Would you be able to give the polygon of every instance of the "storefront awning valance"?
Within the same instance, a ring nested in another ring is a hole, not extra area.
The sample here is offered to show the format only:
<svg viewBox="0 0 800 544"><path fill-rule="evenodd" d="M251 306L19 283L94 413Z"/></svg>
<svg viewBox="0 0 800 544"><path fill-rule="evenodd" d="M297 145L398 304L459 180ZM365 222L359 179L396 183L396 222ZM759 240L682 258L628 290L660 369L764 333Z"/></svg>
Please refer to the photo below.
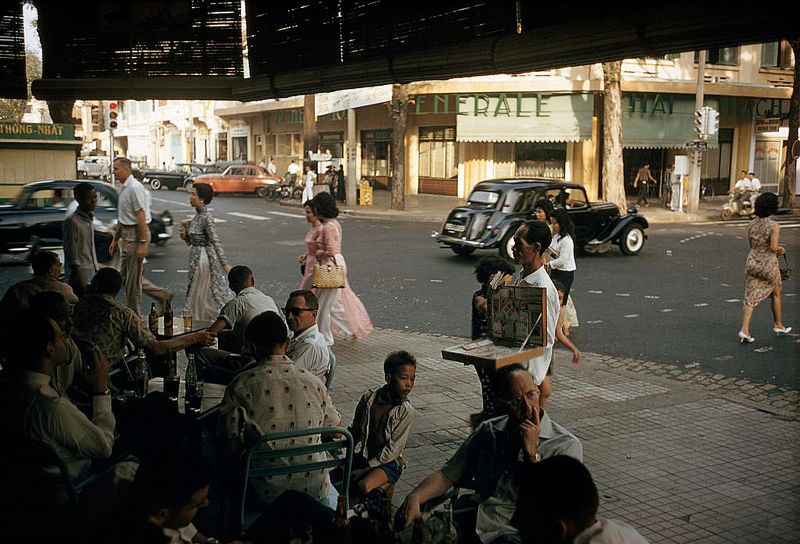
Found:
<svg viewBox="0 0 800 544"><path fill-rule="evenodd" d="M593 105L592 94L551 95L539 93L511 93L494 95L477 94L455 95L458 103L457 118L457 141L464 142L575 142L591 139Z"/></svg>
<svg viewBox="0 0 800 544"><path fill-rule="evenodd" d="M624 93L622 103L623 147L629 149L647 149L682 148L695 139L694 124L695 98L691 96L667 95L640 93ZM706 99L704 104L719 111L718 99ZM714 148L718 146L718 139L716 134L707 139L708 147Z"/></svg>

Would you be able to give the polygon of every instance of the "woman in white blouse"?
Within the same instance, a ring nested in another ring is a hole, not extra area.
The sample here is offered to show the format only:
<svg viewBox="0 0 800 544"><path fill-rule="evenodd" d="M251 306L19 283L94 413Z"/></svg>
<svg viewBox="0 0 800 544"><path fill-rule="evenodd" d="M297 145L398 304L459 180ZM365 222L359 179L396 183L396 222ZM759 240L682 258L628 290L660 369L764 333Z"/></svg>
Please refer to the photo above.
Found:
<svg viewBox="0 0 800 544"><path fill-rule="evenodd" d="M553 234L550 250L557 256L549 262L551 279L559 281L565 289L563 301L565 305L569 295L574 278L576 267L574 255L574 225L565 209L554 209L550 216L550 222Z"/></svg>

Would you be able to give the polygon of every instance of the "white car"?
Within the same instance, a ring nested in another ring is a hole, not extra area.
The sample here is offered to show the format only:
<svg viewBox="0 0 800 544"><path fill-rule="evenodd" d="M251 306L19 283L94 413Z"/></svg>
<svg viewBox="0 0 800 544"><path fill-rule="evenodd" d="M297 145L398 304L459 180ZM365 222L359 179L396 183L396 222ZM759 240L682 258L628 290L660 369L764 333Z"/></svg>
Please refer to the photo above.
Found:
<svg viewBox="0 0 800 544"><path fill-rule="evenodd" d="M86 157L77 161L77 167L78 177L82 179L88 178L106 180L110 179L110 163L108 157L98 156L96 157Z"/></svg>

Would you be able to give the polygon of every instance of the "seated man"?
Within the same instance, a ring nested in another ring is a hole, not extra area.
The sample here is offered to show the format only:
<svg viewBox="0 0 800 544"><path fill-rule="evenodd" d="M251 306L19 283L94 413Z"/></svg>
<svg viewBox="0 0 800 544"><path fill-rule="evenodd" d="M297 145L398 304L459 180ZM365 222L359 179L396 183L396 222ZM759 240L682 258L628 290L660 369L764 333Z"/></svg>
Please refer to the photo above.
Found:
<svg viewBox="0 0 800 544"><path fill-rule="evenodd" d="M199 331L164 340L157 340L145 326L140 318L134 311L116 300L122 285L121 273L111 267L99 270L90 283L87 296L75 306L73 317L76 337L95 346L108 357L110 365L123 364L128 340L132 341L136 348L144 348L149 352L158 356L177 351L196 345L209 345L214 341L214 335L206 331Z"/></svg>
<svg viewBox="0 0 800 544"><path fill-rule="evenodd" d="M740 173L741 177L736 182L734 186L735 200L742 207L744 199L749 199L752 188L752 184L750 179L748 176L747 171L743 170Z"/></svg>
<svg viewBox="0 0 800 544"><path fill-rule="evenodd" d="M755 208L755 201L760 194L760 190L762 186L760 179L756 177L754 172L748 172L748 178L750 182L750 188L751 192L750 197L750 203L752 208Z"/></svg>
<svg viewBox="0 0 800 544"><path fill-rule="evenodd" d="M512 523L518 529L523 544L648 544L646 540L633 528L626 524L615 520L597 518L599 499L598 491L589 472L582 463L570 457L560 455L546 459L541 462L523 467L519 476L519 495Z"/></svg>
<svg viewBox="0 0 800 544"><path fill-rule="evenodd" d="M420 513L420 508L425 502L442 495L454 485L476 491L476 495L466 497L469 501L478 503L475 525L472 518L460 520L462 542L519 542L519 536L510 523L519 487L515 472L523 465L538 462L544 458L562 454L582 460L582 445L574 435L553 421L540 408L539 391L529 372L519 365L512 365L498 373L497 383L498 401L506 409L507 415L488 420L480 424L443 468L423 480L406 498L398 513L401 522L408 526Z"/></svg>
<svg viewBox="0 0 800 544"><path fill-rule="evenodd" d="M64 339L67 335L54 320L32 315L18 323L14 332L17 341L13 349L14 366L17 370L8 379L0 396L0 432L3 437L3 448L24 448L28 446L43 446L61 459L71 480L78 481L89 475L92 459L108 459L111 455L114 441L115 419L111 409L111 398L107 382L107 360L101 352L94 352L89 361L86 378L92 394L92 420L88 419L72 402L52 388L50 384L57 369L67 361L67 349ZM67 497L62 485L37 485L28 481L26 493L45 495L53 502L65 502ZM43 474L59 475L59 467L42 459L45 464L39 466Z"/></svg>
<svg viewBox="0 0 800 544"><path fill-rule="evenodd" d="M284 309L287 325L294 335L288 348L287 355L298 367L303 368L320 378L324 383L330 366L331 354L330 348L319 331L316 323L317 311L319 307L318 300L315 294L309 290L299 290L291 293Z"/></svg>
<svg viewBox="0 0 800 544"><path fill-rule="evenodd" d="M219 334L226 329L232 329L233 336L230 340L230 344L224 348L228 351L241 354L243 350L246 329L252 319L256 316L267 311L280 313L273 299L255 288L254 276L251 270L245 266L239 265L232 267L228 274L229 287L237 295L221 308L219 318L207 329L213 334Z"/></svg>
<svg viewBox="0 0 800 544"><path fill-rule="evenodd" d="M57 254L50 251L41 251L32 256L31 263L34 277L14 284L8 289L0 304L0 318L7 325L23 312L28 310L31 298L38 292L51 291L61 293L69 304L74 304L79 300L72 288L67 284L61 281L62 265Z"/></svg>
<svg viewBox="0 0 800 544"><path fill-rule="evenodd" d="M267 311L280 313L273 299L255 288L254 275L248 267L240 265L232 268L228 274L229 287L237 295L222 307L219 317L208 329L210 333L220 335L220 349L207 347L198 352L198 358L204 368L205 381L227 385L241 368L252 361L251 357L241 357L248 354L245 339L245 332L251 320L256 316ZM228 330L231 334L223 335Z"/></svg>
<svg viewBox="0 0 800 544"><path fill-rule="evenodd" d="M252 320L246 331L246 339L252 347L257 361L243 369L226 388L220 408L218 433L229 458L228 467L238 467L243 453L262 435L299 429L341 425L341 418L323 384L316 376L298 367L285 355L289 340L285 324L277 313L265 312ZM254 481L252 491L256 500L264 505L270 504L285 491L292 489L308 494L332 508L336 508L335 491L326 472L314 471L308 473L280 476ZM324 460L324 454L315 454L315 461Z"/></svg>
<svg viewBox="0 0 800 544"><path fill-rule="evenodd" d="M66 396L69 388L73 383L76 373L83 374L82 359L80 350L71 335L72 325L72 307L60 293L49 291L44 291L33 296L30 301L30 312L33 316L53 319L65 333L64 342L67 349L67 361L56 369L51 385L61 396Z"/></svg>

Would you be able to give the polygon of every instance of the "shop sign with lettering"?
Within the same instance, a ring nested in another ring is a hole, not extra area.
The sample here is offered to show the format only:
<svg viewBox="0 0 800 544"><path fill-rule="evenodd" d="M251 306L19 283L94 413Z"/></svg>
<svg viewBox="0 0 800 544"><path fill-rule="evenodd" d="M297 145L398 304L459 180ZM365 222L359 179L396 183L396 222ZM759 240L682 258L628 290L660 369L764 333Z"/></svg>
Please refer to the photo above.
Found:
<svg viewBox="0 0 800 544"><path fill-rule="evenodd" d="M448 94L416 95L409 98L415 103L412 112L417 115L438 114L455 114L460 116L521 118L528 117L549 117L552 112L551 100L557 96L549 93L497 93L489 94L475 93L473 94Z"/></svg>
<svg viewBox="0 0 800 544"><path fill-rule="evenodd" d="M48 124L5 122L0 122L0 138L25 139L56 140L74 140L74 126L69 124Z"/></svg>

